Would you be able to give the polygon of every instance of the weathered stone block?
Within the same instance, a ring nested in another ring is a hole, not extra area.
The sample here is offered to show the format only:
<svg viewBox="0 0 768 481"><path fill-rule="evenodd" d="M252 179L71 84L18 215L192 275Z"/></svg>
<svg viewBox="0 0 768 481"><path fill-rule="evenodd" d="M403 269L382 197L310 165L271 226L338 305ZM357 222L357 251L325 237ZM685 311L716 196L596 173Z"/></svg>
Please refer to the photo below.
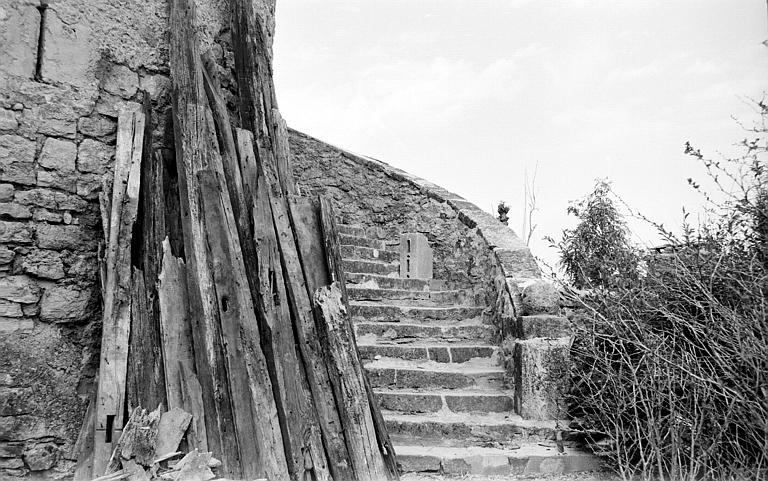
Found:
<svg viewBox="0 0 768 481"><path fill-rule="evenodd" d="M545 281L535 281L523 287L522 291L523 315L548 314L555 314L560 310L561 296L555 285Z"/></svg>
<svg viewBox="0 0 768 481"><path fill-rule="evenodd" d="M24 191L16 192L15 198L18 203L25 205L33 205L55 210L67 210L77 212L82 212L86 210L88 206L88 202L77 196L44 188L37 188Z"/></svg>
<svg viewBox="0 0 768 481"><path fill-rule="evenodd" d="M37 229L37 243L39 247L44 249L61 250L65 249L78 250L82 250L89 249L96 239L81 227L76 225L60 225L38 224Z"/></svg>
<svg viewBox="0 0 768 481"><path fill-rule="evenodd" d="M35 249L26 256L21 264L23 271L34 276L48 279L57 280L65 276L63 263L60 254L54 251Z"/></svg>
<svg viewBox="0 0 768 481"><path fill-rule="evenodd" d="M14 469L23 468L24 464L22 460L17 458L12 458L8 459L0 459L0 469Z"/></svg>
<svg viewBox="0 0 768 481"><path fill-rule="evenodd" d="M0 299L0 317L11 317L16 318L23 317L23 313L21 305L17 303Z"/></svg>
<svg viewBox="0 0 768 481"><path fill-rule="evenodd" d="M51 138L47 138L44 144L38 161L39 165L47 169L52 169L64 172L75 172L75 163L77 155L77 147L73 142Z"/></svg>
<svg viewBox="0 0 768 481"><path fill-rule="evenodd" d="M98 174L82 174L78 177L77 184L77 194L86 199L96 199L102 187L102 176Z"/></svg>
<svg viewBox="0 0 768 481"><path fill-rule="evenodd" d="M24 462L31 471L42 471L52 468L57 462L59 455L59 449L54 443L43 443L25 450L24 455Z"/></svg>
<svg viewBox="0 0 768 481"><path fill-rule="evenodd" d="M47 289L46 290L41 303L40 318L43 321L59 323L74 322L78 322L86 320L89 315L89 306L92 293L90 289L83 289L76 286L63 286L57 285Z"/></svg>
<svg viewBox="0 0 768 481"><path fill-rule="evenodd" d="M46 12L45 30L44 34L45 44L40 72L43 79L50 82L57 82L84 87L90 85L96 80L93 73L95 61L95 45L91 38L91 30L88 22L83 21L72 24L67 24L62 21L55 7L51 6Z"/></svg>
<svg viewBox="0 0 768 481"><path fill-rule="evenodd" d="M23 332L30 331L34 329L34 323L31 319L17 318L0 317L0 333L7 334L17 332Z"/></svg>
<svg viewBox="0 0 768 481"><path fill-rule="evenodd" d="M39 170L37 174L37 185L41 187L52 187L68 191L74 193L77 191L76 184L77 186L77 179L76 174L64 172Z"/></svg>
<svg viewBox="0 0 768 481"><path fill-rule="evenodd" d="M45 209L37 208L33 214L33 220L38 222L59 223L63 222L63 216L59 214L51 212Z"/></svg>
<svg viewBox="0 0 768 481"><path fill-rule="evenodd" d="M14 130L18 127L18 123L15 112L11 110L0 109L0 130Z"/></svg>
<svg viewBox="0 0 768 481"><path fill-rule="evenodd" d="M16 222L0 221L0 242L7 243L28 244L32 243L32 230L30 226L22 222Z"/></svg>
<svg viewBox="0 0 768 481"><path fill-rule="evenodd" d="M563 397L567 391L569 383L568 377L570 362L569 354L570 344L570 337L554 339L542 339L514 340L513 359L511 364L515 385L515 399L516 411L522 416L527 419L545 420L563 418L565 408Z"/></svg>
<svg viewBox="0 0 768 481"><path fill-rule="evenodd" d="M111 164L115 153L115 147L90 139L86 139L79 145L77 160L77 167L80 172L94 173L99 174L104 174Z"/></svg>
<svg viewBox="0 0 768 481"><path fill-rule="evenodd" d="M0 202L0 216L11 217L15 219L28 219L32 217L32 213L28 207L16 203Z"/></svg>
<svg viewBox="0 0 768 481"><path fill-rule="evenodd" d="M0 299L20 303L36 303L40 298L40 289L36 282L26 276L20 275L16 276L9 276L0 278Z"/></svg>
<svg viewBox="0 0 768 481"><path fill-rule="evenodd" d="M172 87L170 78L164 75L146 75L140 78L140 88L148 93L152 100L157 100L163 97L170 95Z"/></svg>
<svg viewBox="0 0 768 481"><path fill-rule="evenodd" d="M14 195L14 188L12 184L0 184L0 202L6 202L12 200Z"/></svg>
<svg viewBox="0 0 768 481"><path fill-rule="evenodd" d="M35 142L16 135L0 135L0 181L13 182L21 184L31 185L35 185L35 178L34 159L36 147Z"/></svg>
<svg viewBox="0 0 768 481"><path fill-rule="evenodd" d="M0 265L9 263L14 259L15 253L11 250L5 247L0 246Z"/></svg>
<svg viewBox="0 0 768 481"><path fill-rule="evenodd" d="M6 0L0 7L0 55L0 70L7 74L29 78L34 77L35 71L40 20L40 14L36 7L40 4L31 0Z"/></svg>
<svg viewBox="0 0 768 481"><path fill-rule="evenodd" d="M95 96L98 91L94 88L79 88L75 89L67 86L55 86L37 82L14 82L0 88L0 91L7 89L9 100L23 104L24 108L19 119L20 131L27 135L42 134L54 137L74 138L76 134L77 118L90 114L95 104Z"/></svg>
<svg viewBox="0 0 768 481"><path fill-rule="evenodd" d="M92 137L103 137L116 133L116 122L106 117L96 114L90 117L83 117L78 120L78 131L84 135Z"/></svg>
<svg viewBox="0 0 768 481"><path fill-rule="evenodd" d="M128 67L121 65L112 65L104 74L101 80L101 87L106 91L112 94L125 98L130 98L137 92L139 81L138 74L132 71Z"/></svg>

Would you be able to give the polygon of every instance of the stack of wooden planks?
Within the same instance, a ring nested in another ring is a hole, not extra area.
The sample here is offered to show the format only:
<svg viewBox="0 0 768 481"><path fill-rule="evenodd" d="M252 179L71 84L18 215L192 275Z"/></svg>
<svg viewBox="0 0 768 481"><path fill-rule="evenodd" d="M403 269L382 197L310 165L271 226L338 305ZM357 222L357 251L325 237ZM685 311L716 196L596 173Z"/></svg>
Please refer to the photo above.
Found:
<svg viewBox="0 0 768 481"><path fill-rule="evenodd" d="M239 99L236 125L230 116L212 58L201 54L194 26L194 0L171 0L171 70L174 94L173 111L176 169L169 168L169 161L151 153L149 108L124 110L119 117L116 161L112 185L105 185L102 207L105 235L102 276L104 306L102 348L98 387L77 446L80 454L76 479L89 479L127 469L114 454L127 432L125 414L143 406L182 411L192 415L181 447L215 455L221 462L217 474L233 479L306 480L397 480L396 458L363 370L350 321L332 205L327 200L298 197L295 191L285 124L277 109L270 61L260 22L249 0L232 0L232 31Z"/></svg>

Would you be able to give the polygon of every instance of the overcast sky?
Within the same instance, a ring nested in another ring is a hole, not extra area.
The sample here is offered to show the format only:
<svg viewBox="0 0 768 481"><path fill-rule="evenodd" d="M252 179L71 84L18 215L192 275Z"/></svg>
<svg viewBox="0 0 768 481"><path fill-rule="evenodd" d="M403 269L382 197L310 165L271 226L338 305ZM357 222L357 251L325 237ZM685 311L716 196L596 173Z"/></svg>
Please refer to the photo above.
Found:
<svg viewBox="0 0 768 481"><path fill-rule="evenodd" d="M682 151L686 140L708 152L733 151L731 145L746 135L730 117L751 121L756 118L747 98L761 98L768 79L768 29L766 0L615 1L601 0L278 0L274 63L277 93L281 112L292 127L346 149L381 160L450 189L490 212L501 199L511 204L510 226L520 234L525 170L531 176L538 163L536 229L530 245L534 254L550 262L556 257L541 238L546 235L558 237L563 228L574 225L565 213L568 203L590 192L597 178L608 178L627 203L650 217L671 226L680 224L682 207L695 212L702 200L685 184L688 177L700 178L703 170ZM640 242L655 243L651 230L633 221Z"/></svg>

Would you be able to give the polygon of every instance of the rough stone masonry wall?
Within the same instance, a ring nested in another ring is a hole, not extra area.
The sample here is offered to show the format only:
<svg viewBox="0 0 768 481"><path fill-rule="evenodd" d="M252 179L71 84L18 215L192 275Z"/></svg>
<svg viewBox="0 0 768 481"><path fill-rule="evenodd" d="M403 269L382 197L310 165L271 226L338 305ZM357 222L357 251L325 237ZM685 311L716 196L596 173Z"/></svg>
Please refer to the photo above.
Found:
<svg viewBox="0 0 768 481"><path fill-rule="evenodd" d="M145 90L150 95L156 126L152 145L162 150L174 144L169 121L168 4L165 0L124 1L120 0L5 0L0 3L0 479L54 479L70 476L75 460L72 452L98 367L101 304L98 286L97 246L102 235L98 199L103 174L109 175L114 157L116 120L119 107L127 101L140 101ZM228 3L223 0L199 0L196 8L202 43L211 47L220 58L225 53L217 43L228 34ZM267 20L269 40L274 30L274 0L255 0L255 8Z"/></svg>
<svg viewBox="0 0 768 481"><path fill-rule="evenodd" d="M515 322L511 318L504 322L501 317L514 317L506 279L518 281L539 277L539 270L529 250L512 231L493 217L459 196L442 188L373 159L353 154L296 131L290 131L290 144L294 165L294 172L302 194L325 194L332 198L338 215L346 222L372 228L384 238L395 238L399 232L420 232L426 235L434 251L434 278L445 280L449 288L470 289L477 301L490 307L488 314L492 322L501 328L505 322Z"/></svg>

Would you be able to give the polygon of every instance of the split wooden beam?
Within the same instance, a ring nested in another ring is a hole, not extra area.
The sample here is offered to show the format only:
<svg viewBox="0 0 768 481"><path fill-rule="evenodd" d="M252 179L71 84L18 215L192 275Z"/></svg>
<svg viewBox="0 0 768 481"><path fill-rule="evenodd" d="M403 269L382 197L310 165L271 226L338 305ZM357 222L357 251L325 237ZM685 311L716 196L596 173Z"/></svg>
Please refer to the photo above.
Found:
<svg viewBox="0 0 768 481"><path fill-rule="evenodd" d="M332 325L338 327L338 340L342 345L346 344L349 348L346 352L352 353L356 358L346 360L352 364L356 376L363 381L364 393L368 403L367 411L371 414L377 445L387 467L387 472L390 479L399 480L399 472L394 447L390 438L374 392L367 377L362 369L363 363L356 343L354 328L349 317L350 308L346 285L345 273L343 267L336 217L332 204L328 198L319 196L319 205L323 242L327 267L331 284L337 286L340 294L343 309L338 316L339 323L329 321L323 324L330 330ZM331 292L325 294L325 298L334 298ZM333 311L328 314L333 318Z"/></svg>
<svg viewBox="0 0 768 481"><path fill-rule="evenodd" d="M331 471L346 475L343 479L353 480L352 474L343 462L337 470L332 463L329 470L329 460L335 459L332 451L326 455L321 434L321 421L313 404L309 377L296 345L293 322L281 260L277 235L273 221L268 189L256 161L252 136L249 131L238 129L236 133L239 156L246 198L252 199L247 208L254 229L252 237L256 249L257 271L249 277L257 291L256 302L262 317L262 330L264 350L271 362L271 373L284 439L286 456L289 462L290 473L293 479L305 479L305 473L318 480L329 479Z"/></svg>
<svg viewBox="0 0 768 481"><path fill-rule="evenodd" d="M93 475L103 474L112 451L112 444L117 441L124 423L128 350L130 329L132 273L131 268L132 233L138 210L141 165L146 119L144 114L137 109L126 109L119 113L112 196L108 204L109 214L102 217L109 220L104 226L106 242L104 261L102 337L99 374L95 413Z"/></svg>
<svg viewBox="0 0 768 481"><path fill-rule="evenodd" d="M272 386L263 352L230 196L224 180L222 160L211 110L206 99L198 41L193 27L195 15L193 0L173 0L171 7L171 68L174 87L174 124L187 272L187 284L197 372L202 388L209 449L221 454L224 474L234 478L250 478L265 477L276 480L288 480L288 472Z"/></svg>
<svg viewBox="0 0 768 481"><path fill-rule="evenodd" d="M162 266L158 281L159 316L167 397L169 410L182 409L192 415L193 419L187 436L188 446L207 453L208 448L201 386L195 372L195 360L187 293L186 268L183 260L173 256L168 238L163 241Z"/></svg>

